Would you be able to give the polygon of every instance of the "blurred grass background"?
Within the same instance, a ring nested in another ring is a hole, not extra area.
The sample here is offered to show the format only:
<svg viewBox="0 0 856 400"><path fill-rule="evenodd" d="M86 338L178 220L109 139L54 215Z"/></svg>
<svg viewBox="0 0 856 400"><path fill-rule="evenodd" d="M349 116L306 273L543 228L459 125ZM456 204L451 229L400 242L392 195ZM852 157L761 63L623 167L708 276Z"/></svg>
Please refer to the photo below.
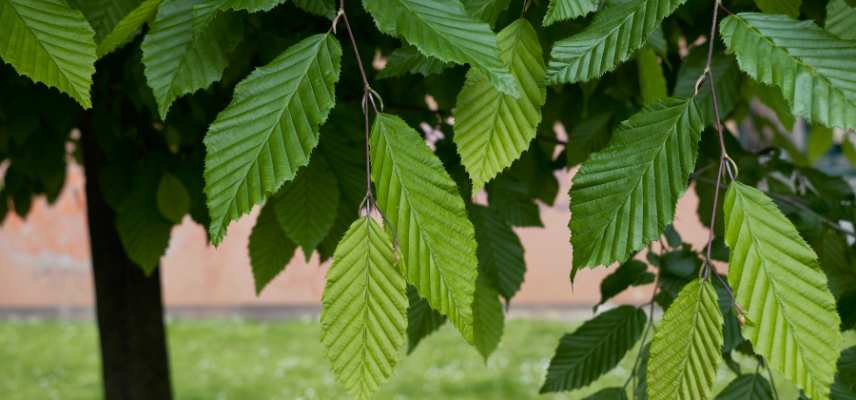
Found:
<svg viewBox="0 0 856 400"><path fill-rule="evenodd" d="M319 341L320 326L315 317L271 322L256 322L244 320L191 320L173 321L168 324L169 347L174 388L176 399L198 400L253 399L347 399L335 382ZM578 391L545 396L537 395L548 364L561 335L574 330L578 323L517 319L508 321L502 343L487 363L448 326L424 340L412 354L402 359L394 375L378 395L377 399L581 399L604 387L623 385L635 359L635 348L614 370L587 388ZM0 321L0 398L8 400L59 399L97 399L101 397L99 360L96 329L92 322L28 321ZM796 399L797 391L787 382L778 376L775 382L782 399ZM735 375L722 366L717 379L717 391L725 386ZM754 361L741 359L746 373L755 371ZM856 336L851 332L845 341L850 345L856 343Z"/></svg>

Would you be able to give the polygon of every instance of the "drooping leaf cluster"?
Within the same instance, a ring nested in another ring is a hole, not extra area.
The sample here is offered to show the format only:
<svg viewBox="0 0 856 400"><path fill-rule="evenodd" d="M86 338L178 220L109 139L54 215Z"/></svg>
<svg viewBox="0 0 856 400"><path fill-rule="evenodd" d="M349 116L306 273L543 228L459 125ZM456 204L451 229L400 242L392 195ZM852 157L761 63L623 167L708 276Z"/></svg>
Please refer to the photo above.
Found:
<svg viewBox="0 0 856 400"><path fill-rule="evenodd" d="M166 251L171 229L188 215L207 230L209 242L219 246L233 222L258 209L247 246L257 293L261 293L301 248L304 258L332 259L322 300L322 339L336 379L354 398L369 398L392 374L405 346L410 350L447 321L486 358L500 345L507 308L521 288L526 270L524 251L515 228L544 226L540 208L568 205L558 197L559 179L570 179L570 243L574 258L566 263L572 281L591 268L618 265L601 283L600 313L560 339L541 392L578 390L607 374L636 346L640 349L627 385L603 390L591 398L770 398L772 386L760 371L741 371L735 352L756 358L759 368L775 370L812 399L846 398L854 394L853 349L841 352L841 330L856 329L856 210L852 181L856 155L856 7L848 0L811 1L591 0L371 0L338 2L333 0L0 0L0 210L26 216L36 195L54 201L62 190L69 159L86 160L115 216L115 226L128 257L150 274ZM696 194L699 220L711 230L709 250L690 246L676 230L676 206L688 190ZM665 311L660 323L642 306L609 307L628 288L653 284L651 303ZM719 394L712 393L718 369L729 368L738 376ZM81 155L82 142L95 143L96 154Z"/></svg>

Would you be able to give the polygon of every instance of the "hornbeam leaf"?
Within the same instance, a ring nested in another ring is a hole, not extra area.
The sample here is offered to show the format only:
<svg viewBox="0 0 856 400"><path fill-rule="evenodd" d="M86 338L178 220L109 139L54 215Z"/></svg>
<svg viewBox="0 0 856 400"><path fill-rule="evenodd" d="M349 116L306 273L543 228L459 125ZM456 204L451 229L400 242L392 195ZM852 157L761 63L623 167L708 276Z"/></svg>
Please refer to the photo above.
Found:
<svg viewBox="0 0 856 400"><path fill-rule="evenodd" d="M508 8L510 0L461 0L464 7L468 13L470 15L479 20L487 22L492 26L494 25L500 13Z"/></svg>
<svg viewBox="0 0 856 400"><path fill-rule="evenodd" d="M648 395L651 400L669 399L684 399L688 400L709 398L721 358L721 350L723 343L723 318L720 312L716 291L710 282L695 280L685 286L665 314L652 342L647 367L647 379Z"/></svg>
<svg viewBox="0 0 856 400"><path fill-rule="evenodd" d="M377 79L384 79L411 74L420 74L424 76L440 73L450 65L432 57L428 57L422 54L414 46L406 46L395 50L388 57L386 66L376 76Z"/></svg>
<svg viewBox="0 0 856 400"><path fill-rule="evenodd" d="M472 311L478 265L474 229L468 218L464 203L457 191L455 183L444 169L442 163L429 149L417 132L396 116L379 113L375 119L371 134L372 178L376 186L378 205L395 233L406 270L407 279L434 309L447 316L469 343L474 341Z"/></svg>
<svg viewBox="0 0 856 400"><path fill-rule="evenodd" d="M647 48L643 48L637 54L637 66L640 89L640 94L644 104L647 105L663 99L667 97L667 84L662 67L654 50Z"/></svg>
<svg viewBox="0 0 856 400"><path fill-rule="evenodd" d="M646 315L641 309L625 305L605 312L586 322L573 333L563 336L548 369L546 380L540 391L542 393L572 390L586 386L616 366L628 350L634 346L642 332L646 323Z"/></svg>
<svg viewBox="0 0 856 400"><path fill-rule="evenodd" d="M497 289L507 302L518 292L522 284L526 270L523 247L520 240L511 227L496 210L479 205L471 205L470 210L470 216L474 224L478 248L477 254L480 267L485 267L484 274L491 279Z"/></svg>
<svg viewBox="0 0 856 400"><path fill-rule="evenodd" d="M207 201L211 216L210 234L213 243L218 244L224 235L229 222L248 212L256 204L260 203L285 182L293 179L298 168L307 164L310 154L318 142L318 127L325 120L335 101L334 86L339 77L341 48L336 40L329 34L317 34L309 37L292 46L264 67L258 68L236 86L232 101L210 127L204 141L207 150L205 172Z"/></svg>
<svg viewBox="0 0 856 400"><path fill-rule="evenodd" d="M157 104L160 117L165 120L172 103L178 98L209 86L220 79L228 63L228 55L238 44L241 34L241 27L235 15L227 14L218 16L216 3L206 3L202 0L165 0L159 8L154 21L142 44L143 58L146 79L153 92Z"/></svg>
<svg viewBox="0 0 856 400"><path fill-rule="evenodd" d="M813 399L827 399L835 373L841 335L839 331L840 319L836 311L836 303L827 286L827 279L819 267L816 254L804 241L790 221L780 212L771 199L756 189L735 181L730 185L725 197L724 206L726 228L725 239L730 251L728 279L733 290L736 303L745 311L747 320L753 322L744 326L744 337L751 341L754 351L765 358L771 366L800 387Z"/></svg>
<svg viewBox="0 0 856 400"><path fill-rule="evenodd" d="M825 31L810 21L798 21L782 15L768 15L756 13L742 13L725 18L720 25L721 35L728 48L736 54L740 68L754 79L766 84L778 87L794 113L814 122L833 127L856 129L856 48L856 41L842 40Z"/></svg>
<svg viewBox="0 0 856 400"><path fill-rule="evenodd" d="M856 6L850 6L843 0L831 0L827 6L827 17L825 23L826 30L842 39L849 40L856 40L856 29L853 28L856 26Z"/></svg>
<svg viewBox="0 0 856 400"><path fill-rule="evenodd" d="M275 210L275 201L271 199L262 209L251 232L249 239L248 250L257 295L283 270L294 254L297 246L293 241L288 238L277 220Z"/></svg>
<svg viewBox="0 0 856 400"><path fill-rule="evenodd" d="M362 217L353 223L337 247L332 265L326 276L327 280L322 297L322 310L320 318L322 326L321 340L325 347L337 381L346 388L355 399L369 399L382 382L389 378L401 355L404 343L407 320L406 312L407 302L405 280L397 263L390 238L376 222L368 217Z"/></svg>
<svg viewBox="0 0 856 400"><path fill-rule="evenodd" d="M736 378L721 392L716 396L715 400L774 400L772 388L768 380L762 375L755 373L756 374L742 375Z"/></svg>
<svg viewBox="0 0 856 400"><path fill-rule="evenodd" d="M152 20L155 16L162 0L73 0L72 2L82 11L95 30L95 37L97 45L96 52L99 58L113 51L129 41L139 32L141 27Z"/></svg>
<svg viewBox="0 0 856 400"><path fill-rule="evenodd" d="M783 14L795 18L799 17L800 11L800 7L802 4L802 0L755 0L756 5L765 13L772 14Z"/></svg>
<svg viewBox="0 0 856 400"><path fill-rule="evenodd" d="M294 180L283 187L277 199L275 208L277 217L285 233L296 243L302 247L306 260L331 230L335 221L339 205L340 194L337 179L328 166L323 156L313 157L308 166L300 169Z"/></svg>
<svg viewBox="0 0 856 400"><path fill-rule="evenodd" d="M654 280L654 275L648 271L648 265L635 259L631 259L619 266L614 272L603 279L600 284L601 299L595 307L595 311L600 306L629 287L652 283Z"/></svg>
<svg viewBox="0 0 856 400"><path fill-rule="evenodd" d="M583 399L584 400L626 400L628 397L625 389L620 387L611 387L602 389L595 393Z"/></svg>
<svg viewBox="0 0 856 400"><path fill-rule="evenodd" d="M69 95L85 108L91 108L90 89L95 68L96 54L95 33L81 12L72 8L65 0L0 0L0 59L13 67L18 73Z"/></svg>
<svg viewBox="0 0 856 400"><path fill-rule="evenodd" d="M408 343L407 353L409 354L413 352L420 341L441 327L447 321L446 317L431 308L427 301L419 295L416 289L412 286L408 284L407 291L409 305L407 313L408 319L407 331Z"/></svg>
<svg viewBox="0 0 856 400"><path fill-rule="evenodd" d="M499 293L487 275L486 267L480 267L474 294L473 307L473 328L474 344L476 348L485 360L497 349L503 333L505 319L503 308L499 298Z"/></svg>
<svg viewBox="0 0 856 400"><path fill-rule="evenodd" d="M552 84L584 82L599 77L612 70L625 61L639 49L643 47L649 36L660 27L660 23L687 0L630 0L610 6L596 14L592 24L579 33L555 43L551 53L551 59L548 65L547 82Z"/></svg>
<svg viewBox="0 0 856 400"><path fill-rule="evenodd" d="M293 3L299 8L309 13L327 18L332 20L335 16L337 12L337 2L334 0L293 0Z"/></svg>
<svg viewBox="0 0 856 400"><path fill-rule="evenodd" d="M478 21L468 14L460 0L436 0L427 2L422 0L363 0L364 7L373 17L379 30L390 35L400 36L427 56L434 57L442 61L460 64L469 64L485 73L491 82L499 91L517 97L521 94L517 83L500 58L496 37L487 23Z"/></svg>
<svg viewBox="0 0 856 400"><path fill-rule="evenodd" d="M285 2L287 0L220 0L224 2L219 8L223 10L245 10L252 13L271 10L278 5Z"/></svg>
<svg viewBox="0 0 856 400"><path fill-rule="evenodd" d="M471 69L457 100L458 106L455 111L454 139L463 163L473 182L473 191L478 192L490 180L520 157L535 136L537 127L541 120L541 109L546 99L546 88L543 82L545 71L541 47L534 29L525 19L519 19L501 31L496 38L503 61L510 66L512 73L522 88L523 94L517 98L499 92L489 81L489 77L479 70Z"/></svg>
<svg viewBox="0 0 856 400"><path fill-rule="evenodd" d="M648 243L659 238L673 218L677 200L686 189L688 177L695 165L698 143L703 126L702 118L693 100L669 98L645 108L623 123L614 133L607 147L591 156L582 166L574 178L571 190L571 242L574 250L572 278L580 268L625 261L632 253Z"/></svg>
<svg viewBox="0 0 856 400"><path fill-rule="evenodd" d="M588 14L596 11L599 5L599 0L550 0L547 11L543 19L542 25L546 27L560 21L572 19L584 16Z"/></svg>

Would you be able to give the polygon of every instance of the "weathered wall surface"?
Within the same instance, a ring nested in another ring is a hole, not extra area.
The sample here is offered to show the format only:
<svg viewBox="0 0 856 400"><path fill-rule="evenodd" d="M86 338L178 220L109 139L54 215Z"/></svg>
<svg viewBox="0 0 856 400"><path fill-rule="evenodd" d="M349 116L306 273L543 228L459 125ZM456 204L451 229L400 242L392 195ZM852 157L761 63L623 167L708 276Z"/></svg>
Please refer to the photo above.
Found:
<svg viewBox="0 0 856 400"><path fill-rule="evenodd" d="M57 203L49 207L40 199L26 221L10 215L0 229L0 308L39 307L87 307L93 304L93 293L89 263L89 249L86 231L84 182L81 168L73 166L63 193ZM259 297L255 296L246 248L248 236L255 218L253 214L232 225L222 245L216 249L206 244L204 230L188 220L176 228L162 265L165 302L173 306L227 306L287 304L296 305L318 305L323 288L323 279L327 265L318 265L317 257L306 263L299 251L286 269ZM571 256L567 224L569 219L567 191L570 179L564 175L560 195L555 207L541 209L545 228L518 230L525 247L528 270L523 288L515 300L516 304L539 305L591 305L599 300L599 282L608 269L588 270L580 272L573 289L568 278ZM676 225L686 240L698 248L704 244L706 231L702 229L695 214L696 199L691 189L679 204ZM619 302L641 303L650 298L651 287L635 288L619 298Z"/></svg>

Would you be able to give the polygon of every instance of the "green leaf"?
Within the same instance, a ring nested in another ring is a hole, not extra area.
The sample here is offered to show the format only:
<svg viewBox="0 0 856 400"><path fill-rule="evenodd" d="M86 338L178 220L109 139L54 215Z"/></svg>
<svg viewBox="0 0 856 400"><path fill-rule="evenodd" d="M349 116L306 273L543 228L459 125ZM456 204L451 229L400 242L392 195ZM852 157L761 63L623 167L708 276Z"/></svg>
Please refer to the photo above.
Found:
<svg viewBox="0 0 856 400"><path fill-rule="evenodd" d="M581 163L587 160L591 153L600 150L607 145L610 139L614 113L606 111L587 117L574 126L569 135L568 142L575 145L566 147L566 156L568 166L573 166Z"/></svg>
<svg viewBox="0 0 856 400"><path fill-rule="evenodd" d="M247 11L251 13L269 11L278 5L283 3L287 0L220 0L224 2L220 7L221 10L232 10L236 11L243 10Z"/></svg>
<svg viewBox="0 0 856 400"><path fill-rule="evenodd" d="M335 0L293 0L293 3L299 8L309 13L327 18L331 20L334 18L337 12L337 5Z"/></svg>
<svg viewBox="0 0 856 400"><path fill-rule="evenodd" d="M98 59L108 54L131 40L140 31L142 26L152 20L155 16L162 0L72 0L75 5L82 11L96 32L95 38L97 45L96 52Z"/></svg>
<svg viewBox="0 0 856 400"><path fill-rule="evenodd" d="M475 289L472 308L474 345L485 360L497 349L503 333L505 318L502 305L499 299L499 292L487 276L487 266L480 266Z"/></svg>
<svg viewBox="0 0 856 400"><path fill-rule="evenodd" d="M611 387L602 389L595 393L589 396L585 397L585 400L627 400L627 394L624 388L618 387Z"/></svg>
<svg viewBox="0 0 856 400"><path fill-rule="evenodd" d="M503 61L511 67L512 73L523 89L523 94L517 98L501 93L489 82L489 78L479 70L471 69L457 100L457 107L454 112L455 122L455 132L454 139L463 163L473 183L473 191L477 192L501 171L507 168L527 150L541 120L541 109L546 99L546 88L543 81L545 68L536 32L525 19L519 19L498 33L497 39Z"/></svg>
<svg viewBox="0 0 856 400"><path fill-rule="evenodd" d="M297 245L288 238L277 220L275 210L275 200L270 200L262 209L258 217L249 237L248 251L257 295L282 271L294 255Z"/></svg>
<svg viewBox="0 0 856 400"><path fill-rule="evenodd" d="M66 0L0 0L0 59L13 67L18 73L69 95L86 109L91 108L90 88L92 84L92 77L95 71L96 49L94 38L95 33L81 12L70 7Z"/></svg>
<svg viewBox="0 0 856 400"><path fill-rule="evenodd" d="M716 291L710 282L695 280L685 286L665 314L652 341L647 369L648 397L653 400L666 399L709 399L721 357L721 350L723 343L723 318L720 312Z"/></svg>
<svg viewBox="0 0 856 400"><path fill-rule="evenodd" d="M814 125L809 133L807 153L808 160L812 164L816 163L819 160L833 147L834 141L834 133L832 129L819 125Z"/></svg>
<svg viewBox="0 0 856 400"><path fill-rule="evenodd" d="M326 276L327 280L322 297L321 325L321 339L337 380L356 399L370 399L381 383L389 378L400 357L405 338L407 319L406 312L407 302L405 280L397 263L390 238L376 222L368 217L361 217L352 224L335 251L333 263Z"/></svg>
<svg viewBox="0 0 856 400"><path fill-rule="evenodd" d="M420 0L363 0L364 7L373 17L380 31L395 36L400 36L413 45L426 56L434 57L442 61L460 64L469 64L485 73L493 85L502 92L516 97L521 94L517 83L500 58L496 37L487 23L479 22L467 13L460 0L443 0L427 2Z"/></svg>
<svg viewBox="0 0 856 400"><path fill-rule="evenodd" d="M207 150L205 172L207 201L211 216L210 234L215 245L222 240L229 222L248 212L254 205L262 202L286 182L293 179L298 168L307 164L311 153L318 142L318 128L326 119L335 102L334 86L338 79L342 52L338 42L330 34L317 34L309 37L292 46L264 67L258 68L236 86L232 101L210 127L204 141Z"/></svg>
<svg viewBox="0 0 856 400"><path fill-rule="evenodd" d="M277 218L288 237L302 247L306 260L330 231L335 221L339 205L340 196L337 179L328 166L323 156L313 157L307 166L299 170L294 180L283 187L279 194L275 207Z"/></svg>
<svg viewBox="0 0 856 400"><path fill-rule="evenodd" d="M384 79L412 74L420 74L423 76L427 76L440 73L450 66L449 64L432 57L428 57L422 54L413 46L407 45L393 51L388 57L386 66L376 76L377 79Z"/></svg>
<svg viewBox="0 0 856 400"><path fill-rule="evenodd" d="M779 121L784 127L788 131L792 130L796 121L787 102L778 88L772 86L760 84L746 86L754 86L755 93L760 101L774 112Z"/></svg>
<svg viewBox="0 0 856 400"><path fill-rule="evenodd" d="M856 86L852 78L856 73L856 42L841 40L820 28L811 21L797 21L785 16L753 13L742 13L725 18L720 25L721 34L728 48L736 54L740 68L754 79L766 84L772 84L779 88L791 107L792 112L816 123L820 123L829 127L856 128Z"/></svg>
<svg viewBox="0 0 856 400"><path fill-rule="evenodd" d="M798 17L800 13L800 7L802 3L802 0L755 0L756 5L765 13L770 14L784 14L794 18Z"/></svg>
<svg viewBox="0 0 856 400"><path fill-rule="evenodd" d="M181 96L206 88L221 78L228 63L228 56L237 45L242 35L240 22L235 15L229 14L217 15L216 3L207 4L202 0L165 0L159 8L154 21L142 44L143 58L146 79L153 92L157 104L160 117L165 120L172 103Z"/></svg>
<svg viewBox="0 0 856 400"><path fill-rule="evenodd" d="M751 341L755 352L763 356L771 366L800 387L813 399L828 399L829 388L833 380L841 335L839 331L840 320L836 310L835 300L827 287L827 279L819 268L816 254L803 240L795 228L776 207L772 200L756 189L738 182L732 182L723 201L726 226L726 242L731 250L728 277L736 300L752 323L744 326L744 336Z"/></svg>
<svg viewBox="0 0 856 400"><path fill-rule="evenodd" d="M842 351L837 363L838 377L837 381L848 383L849 387L856 389L856 346L852 346Z"/></svg>
<svg viewBox="0 0 856 400"><path fill-rule="evenodd" d="M173 224L164 218L158 210L155 194L157 186L157 179L149 176L143 176L135 182L134 188L122 202L116 210L115 225L122 245L129 259L137 265L149 276L158 266L160 259L165 253L169 242L171 229Z"/></svg>
<svg viewBox="0 0 856 400"><path fill-rule="evenodd" d="M466 209L454 182L444 169L442 163L429 149L417 132L396 116L381 113L376 116L371 134L372 178L376 187L378 206L388 220L398 242L406 270L408 282L415 286L432 307L448 317L469 343L474 341L472 311L478 265L474 229L467 217Z"/></svg>
<svg viewBox="0 0 856 400"><path fill-rule="evenodd" d="M170 221L176 224L180 223L183 217L189 212L190 206L190 196L184 184L177 178L173 175L168 173L163 175L158 186L157 193L157 205L158 209L163 216Z"/></svg>
<svg viewBox="0 0 856 400"><path fill-rule="evenodd" d="M464 7L469 15L479 20L487 22L492 26L494 25L500 14L508 8L510 0L461 0Z"/></svg>
<svg viewBox="0 0 856 400"><path fill-rule="evenodd" d="M643 311L634 307L624 305L605 312L586 322L573 333L564 335L561 340L548 369L546 380L539 392L543 393L573 390L586 386L616 366L628 350L634 346L643 330L647 319Z"/></svg>
<svg viewBox="0 0 856 400"><path fill-rule="evenodd" d="M667 97L667 84L660 62L655 52L649 48L645 48L640 50L637 56L637 63L640 91L643 102L643 104L648 105Z"/></svg>
<svg viewBox="0 0 856 400"><path fill-rule="evenodd" d="M772 388L768 380L760 374L756 373L755 374L743 375L739 376L729 383L727 387L715 397L716 400L774 400Z"/></svg>
<svg viewBox="0 0 856 400"><path fill-rule="evenodd" d="M557 22L581 17L593 12L597 11L599 4L599 0L550 0L548 7L543 19L542 25L546 27Z"/></svg>
<svg viewBox="0 0 856 400"><path fill-rule="evenodd" d="M706 52L704 47L699 47L690 52L689 56L683 61L678 72L678 77L672 95L676 97L694 97L697 109L702 113L705 126L713 126L715 119L710 84L710 80L706 79L699 88L698 94L694 94L696 82L703 72L706 64ZM741 94L740 89L741 73L733 56L722 54L716 54L713 58L710 68L714 78L719 109L722 117L725 117L732 112L740 99Z"/></svg>
<svg viewBox="0 0 856 400"><path fill-rule="evenodd" d="M603 304L629 287L652 283L654 280L654 275L648 271L648 266L644 263L637 260L631 259L618 267L614 272L607 276L601 281L600 286L601 299L596 307Z"/></svg>
<svg viewBox="0 0 856 400"><path fill-rule="evenodd" d="M841 144L842 148L842 152L845 158L847 159L851 166L856 166L856 144L853 143L852 139L849 138L850 134L849 135L846 131Z"/></svg>
<svg viewBox="0 0 856 400"><path fill-rule="evenodd" d="M415 287L408 284L407 293L409 301L409 307L407 312L408 320L407 332L408 342L408 346L407 353L409 354L413 352L420 341L441 327L447 320L445 316L431 308L427 301L419 295Z"/></svg>
<svg viewBox="0 0 856 400"><path fill-rule="evenodd" d="M484 272L479 272L490 278L494 285L507 302L518 292L522 284L526 270L524 255L524 249L520 240L509 224L495 210L479 205L472 205L469 210L475 229L476 238L478 246L477 253L480 269L484 268Z"/></svg>
<svg viewBox="0 0 856 400"><path fill-rule="evenodd" d="M547 80L549 84L585 82L599 77L612 70L625 61L639 49L643 47L649 36L660 27L660 22L687 0L630 0L610 6L596 14L591 24L581 32L555 43L551 53L551 59L548 65Z"/></svg>
<svg viewBox="0 0 856 400"><path fill-rule="evenodd" d="M852 29L856 24L856 6L850 6L843 0L831 0L827 6L827 15L825 23L825 29L834 35L842 39L849 40L856 40L856 29Z"/></svg>
<svg viewBox="0 0 856 400"><path fill-rule="evenodd" d="M614 133L607 147L591 156L582 166L573 179L571 191L571 242L574 250L572 278L580 268L625 261L635 251L661 236L666 226L672 222L677 200L686 189L688 177L695 167L698 143L703 126L700 114L693 100L669 98L647 107L624 122Z"/></svg>

